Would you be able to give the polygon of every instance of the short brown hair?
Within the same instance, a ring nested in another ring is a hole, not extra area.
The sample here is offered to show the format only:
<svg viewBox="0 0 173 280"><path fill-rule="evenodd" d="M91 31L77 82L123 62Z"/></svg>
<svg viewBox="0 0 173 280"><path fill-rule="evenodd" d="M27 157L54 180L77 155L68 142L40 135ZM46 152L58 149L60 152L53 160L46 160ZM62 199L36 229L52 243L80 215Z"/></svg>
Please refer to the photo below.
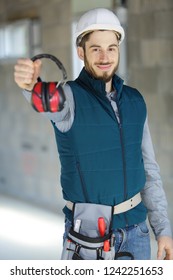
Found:
<svg viewBox="0 0 173 280"><path fill-rule="evenodd" d="M78 47L80 47L85 48L85 44L87 40L88 42L90 35L94 32L92 31L90 32L89 32L83 35L83 34L78 37L76 41L77 48Z"/></svg>
<svg viewBox="0 0 173 280"><path fill-rule="evenodd" d="M87 32L85 35L85 33L79 36L76 41L76 46L78 47L82 47L84 50L86 41L88 41L90 36L94 31L90 31L92 32ZM120 40L121 36L121 34L117 32L113 31L114 32L116 36L118 41ZM102 31L106 31L104 30L99 30Z"/></svg>

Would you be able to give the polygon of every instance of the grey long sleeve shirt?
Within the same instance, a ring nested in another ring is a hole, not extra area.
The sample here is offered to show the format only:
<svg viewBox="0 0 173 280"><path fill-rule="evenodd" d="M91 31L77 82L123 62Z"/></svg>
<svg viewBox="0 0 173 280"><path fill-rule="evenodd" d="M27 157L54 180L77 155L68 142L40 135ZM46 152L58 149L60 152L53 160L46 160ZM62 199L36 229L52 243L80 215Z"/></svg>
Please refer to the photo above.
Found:
<svg viewBox="0 0 173 280"><path fill-rule="evenodd" d="M144 203L148 211L148 216L149 222L154 233L156 239L161 236L172 236L171 227L167 212L167 201L164 190L160 174L160 170L155 158L155 156L151 138L148 124L148 120L146 119L144 126L142 144L142 151L146 176L146 183L141 193L143 203ZM75 105L72 92L67 84L65 93L66 99L65 106L61 112L52 113L48 112L44 113L40 113L54 122L57 127L61 132L65 132L69 130L73 123L75 112ZM115 102L111 99L110 94L107 94L107 97L110 101L113 108L118 121L119 121L118 110ZM22 91L27 100L30 102L31 96L30 92L26 91Z"/></svg>

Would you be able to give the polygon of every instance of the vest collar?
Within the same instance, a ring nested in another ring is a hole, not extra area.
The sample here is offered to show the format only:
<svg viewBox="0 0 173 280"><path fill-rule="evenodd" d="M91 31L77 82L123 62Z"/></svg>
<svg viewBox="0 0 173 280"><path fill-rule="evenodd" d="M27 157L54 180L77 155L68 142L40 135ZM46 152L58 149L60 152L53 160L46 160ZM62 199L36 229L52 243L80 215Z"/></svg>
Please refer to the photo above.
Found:
<svg viewBox="0 0 173 280"><path fill-rule="evenodd" d="M105 84L105 82L101 80L98 80L94 78L83 68L79 75L79 77L75 80L78 82L83 85L83 87L95 94L103 97L106 97ZM117 97L119 100L122 91L123 83L124 81L119 77L115 74L113 77L113 86L115 89L117 93Z"/></svg>

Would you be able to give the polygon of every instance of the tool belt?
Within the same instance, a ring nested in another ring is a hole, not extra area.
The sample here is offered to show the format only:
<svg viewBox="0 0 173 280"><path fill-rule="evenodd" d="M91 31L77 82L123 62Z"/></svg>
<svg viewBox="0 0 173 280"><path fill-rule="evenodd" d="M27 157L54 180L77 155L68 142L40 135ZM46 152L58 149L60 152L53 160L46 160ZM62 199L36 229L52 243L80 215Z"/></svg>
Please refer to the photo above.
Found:
<svg viewBox="0 0 173 280"><path fill-rule="evenodd" d="M134 208L135 207L142 201L140 192L136 194L136 195L129 199L121 203L114 206L113 207L113 214L119 214L125 212ZM73 203L69 201L67 201L66 206L69 210L72 210L73 208Z"/></svg>
<svg viewBox="0 0 173 280"><path fill-rule="evenodd" d="M112 226L113 207L104 205L85 203L74 203L73 206L73 215L72 226L68 234L68 236L64 244L61 260L94 260L105 259L109 260L114 259L115 252L114 245L114 241L111 230Z"/></svg>
<svg viewBox="0 0 173 280"><path fill-rule="evenodd" d="M128 252L123 252L115 253L115 236L112 230L112 222L113 214L117 214L128 211L138 205L141 201L141 197L140 192L130 199L115 206L109 206L97 204L87 203L75 203L67 202L67 207L72 210L73 216L72 222L72 226L69 231L67 238L65 241L61 258L63 260L109 260L118 259L119 257L126 256L130 257L131 259L135 258Z"/></svg>

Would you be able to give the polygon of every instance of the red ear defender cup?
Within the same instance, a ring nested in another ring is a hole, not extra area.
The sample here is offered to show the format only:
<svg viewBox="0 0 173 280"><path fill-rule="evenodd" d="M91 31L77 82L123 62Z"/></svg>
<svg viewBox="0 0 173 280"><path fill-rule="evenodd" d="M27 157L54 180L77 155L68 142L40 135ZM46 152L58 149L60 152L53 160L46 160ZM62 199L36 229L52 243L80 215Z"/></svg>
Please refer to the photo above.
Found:
<svg viewBox="0 0 173 280"><path fill-rule="evenodd" d="M42 82L39 82L35 84L33 89L32 91L31 102L34 109L39 112L45 112L45 109L42 102Z"/></svg>
<svg viewBox="0 0 173 280"><path fill-rule="evenodd" d="M65 101L65 96L63 87L65 83L64 80L68 78L67 77L66 71L62 63L54 56L47 54L42 54L34 56L31 60L34 61L38 59L45 58L47 58L53 60L57 65L62 72L63 76L63 82L42 82L40 78L38 78L38 82L34 85L32 92L31 102L34 109L39 112L55 112L60 111L63 109Z"/></svg>
<svg viewBox="0 0 173 280"><path fill-rule="evenodd" d="M60 111L63 109L65 101L65 96L63 88L61 84L57 87L57 82L47 82L49 83L43 82L37 82L34 86L33 90L32 91L32 105L35 110L39 112L47 112L47 111L51 112L55 112Z"/></svg>

